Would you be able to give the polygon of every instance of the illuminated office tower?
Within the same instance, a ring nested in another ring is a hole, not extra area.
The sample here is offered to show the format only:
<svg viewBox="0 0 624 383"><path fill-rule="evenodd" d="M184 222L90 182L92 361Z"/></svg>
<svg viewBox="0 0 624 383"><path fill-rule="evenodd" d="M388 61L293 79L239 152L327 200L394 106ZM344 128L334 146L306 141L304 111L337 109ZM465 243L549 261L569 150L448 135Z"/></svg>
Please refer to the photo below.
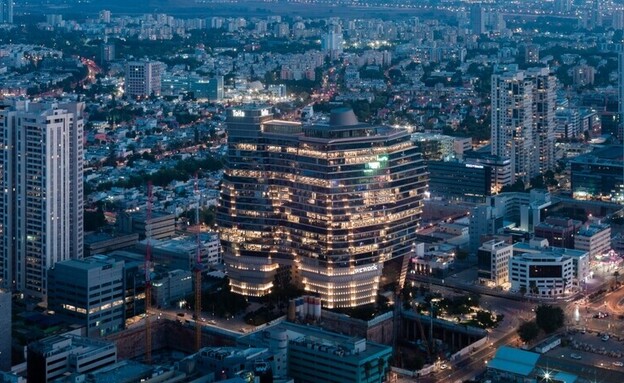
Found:
<svg viewBox="0 0 624 383"><path fill-rule="evenodd" d="M386 285L395 282L402 286L421 214L423 197L427 182L427 173L421 156L405 130L359 123L352 110L343 108L333 111L328 123L313 125L275 120L269 108L250 106L230 109L227 113L228 151L217 216L221 234L223 254L233 292L249 296L262 296L270 293L276 282L291 279L307 291L319 294L325 307L351 307L375 302L380 285Z"/></svg>
<svg viewBox="0 0 624 383"><path fill-rule="evenodd" d="M4 198L0 200L0 282L4 281L8 286L35 298L44 299L46 294L47 270L57 262L72 258L83 258L83 117L84 103L31 103L27 101L18 101L0 108L0 142L4 148L0 172L0 186L4 193Z"/></svg>

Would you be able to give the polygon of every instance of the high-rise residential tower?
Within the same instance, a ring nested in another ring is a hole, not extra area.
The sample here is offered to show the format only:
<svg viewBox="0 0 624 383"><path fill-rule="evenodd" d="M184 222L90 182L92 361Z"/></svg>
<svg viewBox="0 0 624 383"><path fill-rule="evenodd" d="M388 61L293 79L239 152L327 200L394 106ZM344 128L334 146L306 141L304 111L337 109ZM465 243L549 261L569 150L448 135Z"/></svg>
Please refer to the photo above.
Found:
<svg viewBox="0 0 624 383"><path fill-rule="evenodd" d="M475 3L470 8L470 24L473 34L479 35L486 32L485 25L485 14L484 9L481 3Z"/></svg>
<svg viewBox="0 0 624 383"><path fill-rule="evenodd" d="M492 78L492 113L491 134L492 154L511 160L515 175L515 179L521 179L525 184L533 177L539 174L553 169L555 162L554 152L556 121L555 117L556 109L556 94L557 80L548 68L532 68L525 71L517 70L494 74Z"/></svg>
<svg viewBox="0 0 624 383"><path fill-rule="evenodd" d="M618 54L618 111L620 115L620 124L624 123L624 52Z"/></svg>
<svg viewBox="0 0 624 383"><path fill-rule="evenodd" d="M0 0L0 24L9 24L13 23L13 1L15 0Z"/></svg>
<svg viewBox="0 0 624 383"><path fill-rule="evenodd" d="M533 81L533 140L536 148L535 153L535 160L538 165L538 172L543 173L549 170L553 170L555 165L555 141L556 121L555 117L556 111L556 97L557 79L549 68L531 68L526 71L527 77Z"/></svg>
<svg viewBox="0 0 624 383"><path fill-rule="evenodd" d="M275 283L290 278L308 291L319 294L326 307L351 307L375 302L379 287L393 282L402 285L421 215L422 200L427 184L427 173L421 156L405 130L359 123L351 109L334 110L328 123L311 125L275 120L270 109L254 106L248 106L227 110L228 152L217 215L221 233L224 261L227 266L232 291L249 296L262 296L270 293Z"/></svg>
<svg viewBox="0 0 624 383"><path fill-rule="evenodd" d="M492 154L510 159L514 175L513 181L520 179L526 184L536 172L536 165L533 161L535 149L533 138L533 82L525 76L524 72L518 71L492 75L492 80L491 107L492 111L491 120L491 142Z"/></svg>
<svg viewBox="0 0 624 383"><path fill-rule="evenodd" d="M6 284L35 298L45 299L46 292L47 270L59 261L74 258L81 258L83 253L83 103L31 103L27 101L17 101L0 109L0 141L4 149L0 174L0 185L5 197L0 200L0 279Z"/></svg>

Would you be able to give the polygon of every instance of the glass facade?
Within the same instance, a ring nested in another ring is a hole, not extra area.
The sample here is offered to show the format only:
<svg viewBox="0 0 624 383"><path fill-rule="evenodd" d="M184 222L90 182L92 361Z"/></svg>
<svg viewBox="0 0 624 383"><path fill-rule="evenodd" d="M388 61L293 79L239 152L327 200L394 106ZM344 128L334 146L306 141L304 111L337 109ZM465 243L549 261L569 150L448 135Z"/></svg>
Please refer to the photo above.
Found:
<svg viewBox="0 0 624 383"><path fill-rule="evenodd" d="M407 265L407 255L411 250L421 214L423 197L427 184L427 173L421 155L405 131L382 126L372 126L358 123L352 111L345 109L334 111L328 124L305 126L297 123L274 120L269 108L250 106L228 110L228 152L217 217L221 232L223 253L233 292L250 296L262 296L271 292L275 278L284 278L278 269L288 269L290 278L308 291L319 294L326 307L350 307L375 302L385 264L392 260ZM402 284L404 270L392 282Z"/></svg>

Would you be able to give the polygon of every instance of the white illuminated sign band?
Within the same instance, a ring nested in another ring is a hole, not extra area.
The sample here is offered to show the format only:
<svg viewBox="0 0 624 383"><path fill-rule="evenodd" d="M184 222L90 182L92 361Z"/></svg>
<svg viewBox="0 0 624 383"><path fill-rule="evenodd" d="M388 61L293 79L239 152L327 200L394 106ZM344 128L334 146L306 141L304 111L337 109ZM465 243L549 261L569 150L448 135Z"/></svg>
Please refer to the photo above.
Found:
<svg viewBox="0 0 624 383"><path fill-rule="evenodd" d="M260 113L261 116L268 116L269 114L269 110L267 109L262 109Z"/></svg>
<svg viewBox="0 0 624 383"><path fill-rule="evenodd" d="M480 165L468 164L464 165L469 168L472 168L483 169L484 167Z"/></svg>
<svg viewBox="0 0 624 383"><path fill-rule="evenodd" d="M245 112L241 110L233 110L232 112L232 116L235 117L245 117Z"/></svg>
<svg viewBox="0 0 624 383"><path fill-rule="evenodd" d="M353 274L368 272L374 271L378 270L377 265L370 265L372 266L368 266L356 269L353 270Z"/></svg>

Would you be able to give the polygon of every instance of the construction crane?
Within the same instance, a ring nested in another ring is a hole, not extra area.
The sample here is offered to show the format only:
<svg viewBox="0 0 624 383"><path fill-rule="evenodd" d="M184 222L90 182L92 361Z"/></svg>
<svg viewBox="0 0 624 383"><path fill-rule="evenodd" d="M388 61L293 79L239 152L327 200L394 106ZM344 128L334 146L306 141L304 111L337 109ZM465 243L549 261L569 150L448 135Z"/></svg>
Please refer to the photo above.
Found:
<svg viewBox="0 0 624 383"><path fill-rule="evenodd" d="M202 288L202 273L201 250L201 227L199 210L200 200L200 195L198 187L198 183L197 172L195 175L195 180L194 189L196 197L196 207L195 222L197 226L196 241L196 258L194 268L193 268L195 280L195 305L194 309L195 329L195 348L198 352L201 347L201 310Z"/></svg>
<svg viewBox="0 0 624 383"><path fill-rule="evenodd" d="M145 274L145 325L146 347L146 355L145 359L147 364L151 364L152 350L152 338L150 318L151 306L151 279L150 275L151 265L151 241L152 229L151 225L152 213L152 185L151 181L148 181L148 197L145 223L146 235L146 249L144 262Z"/></svg>

